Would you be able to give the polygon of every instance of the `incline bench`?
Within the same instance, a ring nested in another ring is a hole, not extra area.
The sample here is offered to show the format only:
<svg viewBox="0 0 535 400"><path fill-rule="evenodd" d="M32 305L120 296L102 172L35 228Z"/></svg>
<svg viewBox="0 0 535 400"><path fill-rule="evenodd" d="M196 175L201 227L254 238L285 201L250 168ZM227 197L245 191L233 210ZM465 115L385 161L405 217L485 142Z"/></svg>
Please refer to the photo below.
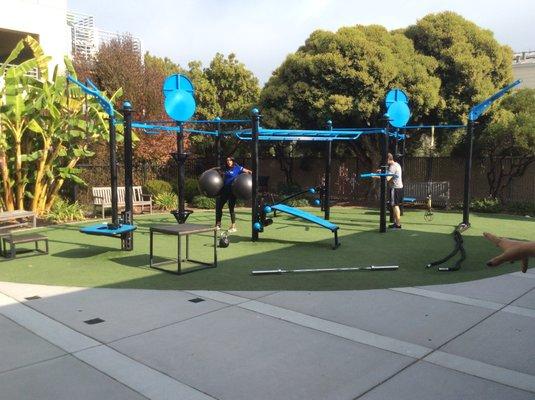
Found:
<svg viewBox="0 0 535 400"><path fill-rule="evenodd" d="M100 206L102 218L105 218L105 209L111 209L111 187L93 187L92 190L93 203L94 213L96 214L96 208ZM141 208L142 213L147 205L151 214L152 214L152 196L142 193L142 186L133 186L133 207L140 206ZM118 203L118 207L125 207L125 187L117 187Z"/></svg>

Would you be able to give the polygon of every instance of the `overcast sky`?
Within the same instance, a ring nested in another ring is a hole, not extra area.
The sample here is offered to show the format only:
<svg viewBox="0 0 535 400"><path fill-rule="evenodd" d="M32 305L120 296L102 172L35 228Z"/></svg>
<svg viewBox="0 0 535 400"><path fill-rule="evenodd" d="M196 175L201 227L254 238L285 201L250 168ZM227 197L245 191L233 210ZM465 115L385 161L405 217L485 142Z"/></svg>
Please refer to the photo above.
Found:
<svg viewBox="0 0 535 400"><path fill-rule="evenodd" d="M485 0L376 0L372 1L344 0L164 0L153 1L143 0L134 1L116 0L68 0L68 10L94 15L98 29L122 33L128 32L142 40L144 50L159 56L166 56L184 66L191 60L201 60L206 66L217 51L226 54L233 52L264 83L275 68L279 66L288 54L295 51L315 29L334 31L343 26L377 24L393 29L408 26L429 13L447 10L455 11L484 28L491 29L500 43L509 45L516 51L535 50L535 34L533 26L535 19L535 0Z"/></svg>

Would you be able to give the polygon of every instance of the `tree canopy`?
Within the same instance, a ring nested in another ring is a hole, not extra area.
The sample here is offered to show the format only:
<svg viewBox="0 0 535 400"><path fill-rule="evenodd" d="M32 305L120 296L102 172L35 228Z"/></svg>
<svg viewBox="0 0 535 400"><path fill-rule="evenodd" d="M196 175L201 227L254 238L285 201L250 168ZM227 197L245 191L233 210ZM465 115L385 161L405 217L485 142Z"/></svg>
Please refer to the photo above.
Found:
<svg viewBox="0 0 535 400"><path fill-rule="evenodd" d="M435 59L417 53L411 41L399 32L389 32L383 27L375 25L367 26L358 25L351 27L344 27L333 33L319 30L312 33L303 46L298 49L296 53L289 55L280 67L276 69L262 91L261 100L266 123L277 126L314 128L323 127L329 118L337 125L355 126L378 125L384 111L384 98L388 90L394 87L403 88L411 97L411 105L415 116L427 115L439 102L440 79L433 75L437 65Z"/></svg>
<svg viewBox="0 0 535 400"><path fill-rule="evenodd" d="M486 172L489 185L489 195L493 197L500 197L504 189L511 183L514 178L522 176L528 167L535 162L535 89L522 89L505 98L501 103L500 108L495 111L484 129L475 142L475 153L481 159L487 161Z"/></svg>
<svg viewBox="0 0 535 400"><path fill-rule="evenodd" d="M435 14L429 14L405 30L405 35L413 41L415 49L420 53L435 59L438 65L435 74L441 80L440 93L441 100L431 116L441 122L455 122L465 117L471 107L494 93L512 81L512 50L507 46L499 44L490 30L481 28L474 23L453 12L443 12Z"/></svg>
<svg viewBox="0 0 535 400"><path fill-rule="evenodd" d="M220 110L220 117L225 118L236 118L249 116L251 108L257 103L260 93L260 88L258 80L251 71L247 69L245 65L238 60L235 54L231 53L226 57L220 53L216 53L209 65L204 71L206 78L214 87L216 91L216 101Z"/></svg>

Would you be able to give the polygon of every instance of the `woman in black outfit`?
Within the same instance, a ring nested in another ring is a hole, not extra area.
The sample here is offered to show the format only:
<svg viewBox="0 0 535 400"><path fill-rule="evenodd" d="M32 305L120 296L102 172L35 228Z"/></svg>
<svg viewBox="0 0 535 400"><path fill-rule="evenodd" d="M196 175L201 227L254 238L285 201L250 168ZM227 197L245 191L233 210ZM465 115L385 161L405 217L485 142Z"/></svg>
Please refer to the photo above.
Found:
<svg viewBox="0 0 535 400"><path fill-rule="evenodd" d="M224 168L222 170L224 177L224 185L219 195L216 200L216 228L220 230L224 204L228 203L231 219L231 225L227 232L236 232L236 221L234 208L237 200L235 196L232 192L232 184L237 177L242 173L251 173L251 171L237 164L233 157L227 157Z"/></svg>

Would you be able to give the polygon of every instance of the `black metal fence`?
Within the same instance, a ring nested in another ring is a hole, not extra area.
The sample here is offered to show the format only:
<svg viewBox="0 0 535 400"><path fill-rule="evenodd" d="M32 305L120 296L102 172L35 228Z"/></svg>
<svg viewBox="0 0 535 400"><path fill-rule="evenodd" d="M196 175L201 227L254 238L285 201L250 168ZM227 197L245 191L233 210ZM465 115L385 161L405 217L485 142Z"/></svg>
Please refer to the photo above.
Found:
<svg viewBox="0 0 535 400"><path fill-rule="evenodd" d="M432 182L449 182L450 204L463 201L464 159L412 157L405 159L403 178L405 183ZM358 163L357 159L334 159L332 165L332 194L334 199L358 204L372 201L377 194L378 185L372 181L359 178L360 173L369 171ZM105 165L78 165L83 170L82 178L88 186L66 186L64 194L86 204L91 204L91 186L106 186L109 182L109 167ZM324 178L324 158L297 158L292 160L293 166L292 174L293 182L303 187L320 185ZM522 202L535 204L535 165L531 165L523 176L515 179L503 194L502 198L503 202ZM173 161L165 165L142 163L134 164L134 184L142 186L150 179L161 179L176 185L177 175L177 168ZM273 158L268 158L260 160L260 175L267 177L268 190L274 192L286 181L286 175L281 169L279 161ZM489 187L486 176L487 163L474 163L472 186L472 196L478 198L488 197ZM190 157L186 163L186 177L193 178L198 177L204 170L213 167L213 158L207 159ZM119 185L123 184L124 173L120 164L119 169ZM241 165L250 166L250 159L237 160Z"/></svg>

